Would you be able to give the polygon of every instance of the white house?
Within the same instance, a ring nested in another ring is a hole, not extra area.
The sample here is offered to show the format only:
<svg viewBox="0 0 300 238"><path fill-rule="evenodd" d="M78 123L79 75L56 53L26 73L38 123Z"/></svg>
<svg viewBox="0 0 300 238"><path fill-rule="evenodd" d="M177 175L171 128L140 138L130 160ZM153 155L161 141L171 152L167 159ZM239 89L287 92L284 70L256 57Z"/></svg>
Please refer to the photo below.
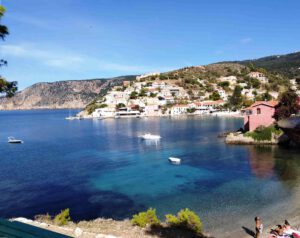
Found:
<svg viewBox="0 0 300 238"><path fill-rule="evenodd" d="M257 72L250 72L248 75L249 77L258 79L261 83L268 83L268 79L267 78L263 73Z"/></svg>
<svg viewBox="0 0 300 238"><path fill-rule="evenodd" d="M159 106L155 104L151 104L153 105L146 105L144 108L144 112L146 116L158 116L159 114Z"/></svg>
<svg viewBox="0 0 300 238"><path fill-rule="evenodd" d="M226 91L220 88L219 87L216 91L218 92L221 98L222 99L226 101L228 98Z"/></svg>
<svg viewBox="0 0 300 238"><path fill-rule="evenodd" d="M154 88L158 88L162 89L166 87L166 83L162 81L156 80L152 83L152 87Z"/></svg>
<svg viewBox="0 0 300 238"><path fill-rule="evenodd" d="M174 105L174 106L170 108L170 115L177 115L186 114L188 107L189 109L188 105Z"/></svg>
<svg viewBox="0 0 300 238"><path fill-rule="evenodd" d="M105 118L114 117L115 115L116 110L115 107L106 107L104 108L99 108L95 110L92 114L92 117L95 118Z"/></svg>

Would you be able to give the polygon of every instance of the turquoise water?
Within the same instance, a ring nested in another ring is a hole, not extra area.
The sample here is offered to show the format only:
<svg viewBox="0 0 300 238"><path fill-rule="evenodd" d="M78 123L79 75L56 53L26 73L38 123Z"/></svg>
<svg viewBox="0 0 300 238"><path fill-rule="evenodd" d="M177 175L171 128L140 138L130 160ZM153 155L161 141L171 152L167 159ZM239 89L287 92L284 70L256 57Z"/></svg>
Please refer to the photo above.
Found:
<svg viewBox="0 0 300 238"><path fill-rule="evenodd" d="M219 133L240 128L243 123L241 119L208 117L189 117L167 118L89 120L68 121L63 118L69 115L69 110L45 111L0 112L0 217L14 217L19 216L32 217L37 214L49 213L54 214L67 207L71 209L71 215L74 220L91 219L98 217L126 218L139 211L152 207L156 208L161 218L165 213L176 213L179 209L187 207L194 210L200 215L207 230L211 230L228 225L229 220L234 223L241 223L245 216L252 218L266 209L275 206L279 201L294 205L293 200L298 190L300 170L300 150L274 147L232 146L224 144L223 139L216 137ZM145 132L157 133L163 137L158 143L139 140L138 136ZM8 135L23 139L26 143L19 145L7 144ZM172 165L167 160L169 156L182 158L182 164L178 166ZM279 212L284 215L285 210Z"/></svg>

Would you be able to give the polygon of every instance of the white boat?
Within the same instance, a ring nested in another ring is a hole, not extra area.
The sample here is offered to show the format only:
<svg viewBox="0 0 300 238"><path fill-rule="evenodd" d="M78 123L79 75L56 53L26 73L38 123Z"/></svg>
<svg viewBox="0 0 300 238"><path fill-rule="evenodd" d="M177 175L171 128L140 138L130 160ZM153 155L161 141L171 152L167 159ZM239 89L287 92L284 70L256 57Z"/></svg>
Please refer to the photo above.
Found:
<svg viewBox="0 0 300 238"><path fill-rule="evenodd" d="M23 143L23 141L18 139L14 139L16 138L10 136L9 138L8 136L8 143Z"/></svg>
<svg viewBox="0 0 300 238"><path fill-rule="evenodd" d="M77 118L70 116L65 118L67 120L73 120Z"/></svg>
<svg viewBox="0 0 300 238"><path fill-rule="evenodd" d="M171 162L173 164L180 164L181 163L181 159L180 158L170 157L169 156L169 160L168 158L169 162Z"/></svg>
<svg viewBox="0 0 300 238"><path fill-rule="evenodd" d="M161 139L161 136L157 135L152 135L151 133L147 133L141 136L141 138L145 140L157 140Z"/></svg>

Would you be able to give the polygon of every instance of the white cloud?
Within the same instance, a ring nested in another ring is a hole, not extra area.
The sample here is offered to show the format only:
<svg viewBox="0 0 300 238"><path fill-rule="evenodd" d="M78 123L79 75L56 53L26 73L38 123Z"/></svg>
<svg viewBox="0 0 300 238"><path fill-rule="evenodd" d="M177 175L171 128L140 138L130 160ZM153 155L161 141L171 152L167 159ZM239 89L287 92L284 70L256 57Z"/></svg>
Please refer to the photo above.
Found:
<svg viewBox="0 0 300 238"><path fill-rule="evenodd" d="M137 65L121 64L122 63L111 62L88 56L79 54L48 49L46 50L38 48L32 45L27 44L23 44L17 45L8 44L0 46L1 55L5 57L9 56L13 57L30 59L42 64L50 67L78 72L93 71L115 71L127 73L141 73L155 71L167 71L172 69L174 67L153 67Z"/></svg>

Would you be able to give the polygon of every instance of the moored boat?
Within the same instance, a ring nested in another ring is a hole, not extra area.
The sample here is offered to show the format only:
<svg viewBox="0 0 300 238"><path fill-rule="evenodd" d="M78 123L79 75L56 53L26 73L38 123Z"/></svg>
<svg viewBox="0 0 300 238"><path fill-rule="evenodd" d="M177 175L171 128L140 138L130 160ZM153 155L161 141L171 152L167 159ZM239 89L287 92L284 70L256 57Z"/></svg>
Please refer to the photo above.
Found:
<svg viewBox="0 0 300 238"><path fill-rule="evenodd" d="M173 157L169 157L169 159L168 159L170 163L175 164L180 164L181 163L181 159L179 158Z"/></svg>
<svg viewBox="0 0 300 238"><path fill-rule="evenodd" d="M147 133L141 136L141 138L145 140L157 140L161 139L161 136L159 135L154 135L150 133Z"/></svg>
<svg viewBox="0 0 300 238"><path fill-rule="evenodd" d="M13 138L15 137L10 136L9 138L8 136L8 143L12 143L17 144L23 143L23 141L18 139Z"/></svg>

